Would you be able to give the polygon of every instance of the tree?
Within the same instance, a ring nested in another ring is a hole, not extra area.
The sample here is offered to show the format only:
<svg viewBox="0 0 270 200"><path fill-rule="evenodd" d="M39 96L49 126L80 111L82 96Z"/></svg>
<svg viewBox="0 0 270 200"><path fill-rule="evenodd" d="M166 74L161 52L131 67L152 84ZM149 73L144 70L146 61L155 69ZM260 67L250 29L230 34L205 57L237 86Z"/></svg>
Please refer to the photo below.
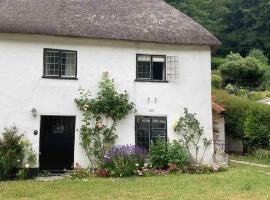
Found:
<svg viewBox="0 0 270 200"><path fill-rule="evenodd" d="M215 33L221 33L226 28L226 24L224 21L224 17L229 11L227 7L226 8L226 3L228 0L176 0L166 0L167 2L178 9L194 19L196 21L201 24L209 30L210 32Z"/></svg>
<svg viewBox="0 0 270 200"><path fill-rule="evenodd" d="M230 53L230 51L239 52L243 56L247 56L250 50L255 48L263 50L268 58L270 60L270 25L269 21L270 17L270 7L269 0L165 0L169 3L201 24L216 36L223 44L217 53L220 56L224 56Z"/></svg>
<svg viewBox="0 0 270 200"><path fill-rule="evenodd" d="M256 59L261 61L263 64L268 65L268 61L269 61L267 57L265 56L263 51L259 49L253 49L249 52L249 56L252 57L256 58Z"/></svg>
<svg viewBox="0 0 270 200"><path fill-rule="evenodd" d="M251 84L260 85L263 81L263 79L265 71L265 65L255 58L253 57L249 57L243 58L240 54L236 53L238 54L230 53L226 58L226 59L225 63L220 66L219 68L221 72L224 79L228 82L234 83L238 86L244 85L247 84Z"/></svg>

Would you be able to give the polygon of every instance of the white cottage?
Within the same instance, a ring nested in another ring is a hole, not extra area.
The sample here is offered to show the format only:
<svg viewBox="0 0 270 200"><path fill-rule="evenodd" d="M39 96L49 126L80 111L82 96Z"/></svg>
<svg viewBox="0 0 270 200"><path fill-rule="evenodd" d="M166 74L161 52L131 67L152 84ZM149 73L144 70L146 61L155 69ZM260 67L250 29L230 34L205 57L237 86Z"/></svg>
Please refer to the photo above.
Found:
<svg viewBox="0 0 270 200"><path fill-rule="evenodd" d="M202 125L208 138L213 138L211 107L211 51L215 50L220 44L216 38L200 25L162 0L31 0L0 0L0 108L1 112L0 125L1 130L14 124L32 143L38 157L36 169L53 170L59 170L70 167L72 163L78 162L84 166L88 165L85 154L80 145L80 138L81 114L74 102L74 98L78 97L78 91L79 87L90 89L94 95L97 90L97 84L103 72L108 71L115 80L118 91L127 90L130 98L136 105L137 113L131 113L117 126L118 144L129 144L148 145L154 133L172 140L178 138L173 130L173 123L183 112L184 107L189 108L190 112L196 113ZM144 122L150 125L155 122L159 129L149 128L145 129L141 135L136 127L140 122L136 121L137 116L144 117ZM210 162L214 151L212 144L205 155L205 161Z"/></svg>

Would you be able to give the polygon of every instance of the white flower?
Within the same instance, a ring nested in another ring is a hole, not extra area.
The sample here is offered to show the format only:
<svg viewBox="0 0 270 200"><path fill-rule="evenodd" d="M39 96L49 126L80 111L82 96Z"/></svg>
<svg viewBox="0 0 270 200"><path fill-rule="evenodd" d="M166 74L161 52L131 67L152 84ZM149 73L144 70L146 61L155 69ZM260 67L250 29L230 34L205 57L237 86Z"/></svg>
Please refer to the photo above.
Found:
<svg viewBox="0 0 270 200"><path fill-rule="evenodd" d="M20 162L19 158L17 161L18 162Z"/></svg>
<svg viewBox="0 0 270 200"><path fill-rule="evenodd" d="M147 167L148 165L148 163L146 163L145 162L144 167Z"/></svg>
<svg viewBox="0 0 270 200"><path fill-rule="evenodd" d="M25 164L25 168L29 168L31 166L29 164Z"/></svg>
<svg viewBox="0 0 270 200"><path fill-rule="evenodd" d="M220 167L218 164L213 164L212 167L214 171L219 171Z"/></svg>
<svg viewBox="0 0 270 200"><path fill-rule="evenodd" d="M97 128L102 128L103 126L104 125L100 122L99 121L96 125Z"/></svg>
<svg viewBox="0 0 270 200"><path fill-rule="evenodd" d="M134 165L137 167L139 167L139 164L137 163Z"/></svg>

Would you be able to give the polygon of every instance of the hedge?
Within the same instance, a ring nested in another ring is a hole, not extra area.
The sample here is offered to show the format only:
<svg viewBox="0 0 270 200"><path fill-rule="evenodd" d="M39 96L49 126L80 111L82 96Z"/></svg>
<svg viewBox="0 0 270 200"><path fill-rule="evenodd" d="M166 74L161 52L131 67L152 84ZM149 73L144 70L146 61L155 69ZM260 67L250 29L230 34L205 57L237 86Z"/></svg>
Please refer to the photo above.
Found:
<svg viewBox="0 0 270 200"><path fill-rule="evenodd" d="M270 135L270 105L268 105L252 101L245 98L240 97L228 94L227 92L222 90L212 89L212 93L215 97L217 102L225 107L226 111L225 117L226 133L227 135L231 135L235 138L243 138L243 136L250 141L255 143L261 141L269 141Z"/></svg>

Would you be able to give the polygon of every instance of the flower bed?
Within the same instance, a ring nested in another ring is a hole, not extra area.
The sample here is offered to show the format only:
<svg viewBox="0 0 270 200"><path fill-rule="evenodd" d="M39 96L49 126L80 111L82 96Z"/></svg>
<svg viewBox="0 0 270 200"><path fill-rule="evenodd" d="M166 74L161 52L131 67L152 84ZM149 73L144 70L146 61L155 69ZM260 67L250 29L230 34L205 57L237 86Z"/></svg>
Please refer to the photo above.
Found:
<svg viewBox="0 0 270 200"><path fill-rule="evenodd" d="M185 173L196 174L208 174L226 170L223 166L216 164L207 164L209 165L201 164L192 164L191 162L187 162L182 159L181 164L177 163L168 163L164 166L162 168L158 165L154 165L151 163L151 159L149 159L154 152L147 153L146 150L134 145L122 145L111 148L104 157L102 164L97 168L93 169L81 167L77 162L75 165L74 170L69 171L68 174L69 177L76 180L93 178L94 177L100 177L104 178L109 177L119 177L142 176L159 176L171 174L181 174ZM179 151L183 154L183 149L179 147L180 143L174 142L173 145L178 147L178 151ZM167 146L173 149L176 154L177 154L176 148L172 148L172 147L172 143ZM169 157L166 155L160 155L160 157L165 158L169 161ZM166 154L170 155L169 148ZM150 148L150 152L152 150L158 148ZM155 144L160 146L160 142ZM182 158L187 158L183 155Z"/></svg>

